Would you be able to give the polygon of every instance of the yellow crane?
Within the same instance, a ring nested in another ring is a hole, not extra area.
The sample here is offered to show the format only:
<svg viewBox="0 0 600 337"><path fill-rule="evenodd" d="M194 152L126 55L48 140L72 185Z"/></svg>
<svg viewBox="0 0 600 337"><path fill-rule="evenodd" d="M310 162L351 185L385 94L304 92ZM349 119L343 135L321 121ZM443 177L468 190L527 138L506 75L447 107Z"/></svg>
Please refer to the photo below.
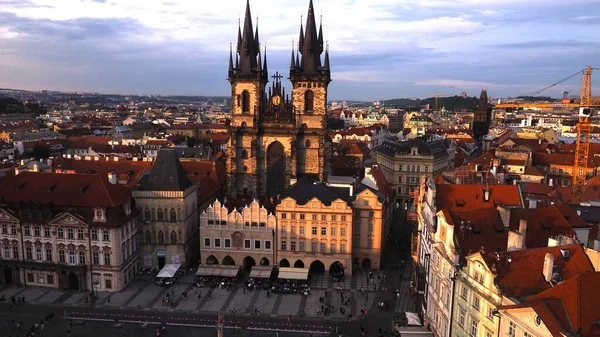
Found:
<svg viewBox="0 0 600 337"><path fill-rule="evenodd" d="M581 86L577 128L577 135L576 150L574 164L572 200L578 202L582 197L585 191L585 187L587 178L587 172L589 157L590 136L592 127L590 123L590 117L593 111L592 107L594 103L592 100L592 89L591 82L592 66L587 66L583 74L582 82Z"/></svg>

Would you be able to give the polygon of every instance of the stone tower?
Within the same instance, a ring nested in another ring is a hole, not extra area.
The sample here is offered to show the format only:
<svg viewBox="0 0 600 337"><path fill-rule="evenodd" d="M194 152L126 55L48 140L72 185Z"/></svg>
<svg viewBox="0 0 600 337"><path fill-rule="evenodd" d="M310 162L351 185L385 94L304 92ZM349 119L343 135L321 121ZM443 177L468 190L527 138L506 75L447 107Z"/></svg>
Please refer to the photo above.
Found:
<svg viewBox="0 0 600 337"><path fill-rule="evenodd" d="M473 133L475 140L479 142L483 137L489 133L489 129L491 122L491 113L492 109L489 105L488 100L487 90L483 89L481 92L479 101L474 113L473 128Z"/></svg>
<svg viewBox="0 0 600 337"><path fill-rule="evenodd" d="M330 82L329 58L326 50L324 62L320 59L324 51L322 32L316 28L313 5L311 0L309 7L306 30L301 29L298 52L292 51L292 62L290 72L290 79L293 85L292 96L287 95L281 83L282 76L277 73L272 77L274 81L267 93L265 89L268 79L266 50L261 54L258 30L253 31L249 1L247 5L243 28L239 27L238 34L237 51L230 50L228 78L232 89L232 118L229 128L230 140L228 148L227 170L228 174L227 195L234 197L244 196L259 199L266 197L275 199L286 189L304 175L311 175L318 179L323 179L329 172L330 141L326 140L326 121L327 87Z"/></svg>

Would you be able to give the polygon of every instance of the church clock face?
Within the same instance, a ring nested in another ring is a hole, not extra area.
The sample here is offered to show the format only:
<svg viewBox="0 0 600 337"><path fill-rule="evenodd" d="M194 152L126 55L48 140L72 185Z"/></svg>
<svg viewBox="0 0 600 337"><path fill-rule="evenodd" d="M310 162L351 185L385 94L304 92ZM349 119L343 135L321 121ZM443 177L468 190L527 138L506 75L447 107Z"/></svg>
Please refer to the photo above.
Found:
<svg viewBox="0 0 600 337"><path fill-rule="evenodd" d="M278 95L272 97L272 101L273 105L280 105L281 101L281 97Z"/></svg>

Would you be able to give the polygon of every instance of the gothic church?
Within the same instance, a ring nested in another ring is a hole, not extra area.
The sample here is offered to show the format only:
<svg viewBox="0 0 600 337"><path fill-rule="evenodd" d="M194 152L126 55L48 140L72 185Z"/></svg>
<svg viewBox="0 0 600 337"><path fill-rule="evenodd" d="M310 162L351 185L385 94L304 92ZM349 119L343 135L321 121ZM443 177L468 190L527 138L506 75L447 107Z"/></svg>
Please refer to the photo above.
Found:
<svg viewBox="0 0 600 337"><path fill-rule="evenodd" d="M278 73L272 76L273 82L267 90L269 80L266 50L261 54L258 26L254 31L248 0L243 27L239 27L236 52L230 51L228 77L232 92L232 115L228 130L230 137L228 148L227 170L228 174L227 195L234 197L248 197L259 199L266 197L276 200L281 193L303 176L322 181L328 176L331 153L331 142L327 136L327 89L331 80L328 50L324 48L322 25L317 29L313 4L310 0L305 28L301 24L297 50L292 50L289 77L292 87L291 95L286 92L281 83L282 76Z"/></svg>

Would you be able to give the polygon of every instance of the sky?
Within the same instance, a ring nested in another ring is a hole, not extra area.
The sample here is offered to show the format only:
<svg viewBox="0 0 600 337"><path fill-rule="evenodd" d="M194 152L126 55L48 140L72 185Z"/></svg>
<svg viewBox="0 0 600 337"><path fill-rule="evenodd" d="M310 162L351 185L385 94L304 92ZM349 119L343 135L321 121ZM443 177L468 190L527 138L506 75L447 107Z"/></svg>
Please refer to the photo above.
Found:
<svg viewBox="0 0 600 337"><path fill-rule="evenodd" d="M404 97L426 97L458 94L464 91L475 97L485 87L491 97L524 95L568 77L589 65L600 67L600 0L314 0L315 13L322 16L324 38L329 45L333 81L329 88L329 100L381 100ZM247 0L0 0L0 87L33 90L52 90L131 94L196 95L230 95L230 85L226 79L230 42L237 40L238 19L244 15ZM289 61L293 40L297 41L301 17L306 18L309 0L250 0L254 26L258 22L261 42L266 45L270 72L289 73ZM564 89L577 96L581 79L576 77L543 93L558 98Z"/></svg>

